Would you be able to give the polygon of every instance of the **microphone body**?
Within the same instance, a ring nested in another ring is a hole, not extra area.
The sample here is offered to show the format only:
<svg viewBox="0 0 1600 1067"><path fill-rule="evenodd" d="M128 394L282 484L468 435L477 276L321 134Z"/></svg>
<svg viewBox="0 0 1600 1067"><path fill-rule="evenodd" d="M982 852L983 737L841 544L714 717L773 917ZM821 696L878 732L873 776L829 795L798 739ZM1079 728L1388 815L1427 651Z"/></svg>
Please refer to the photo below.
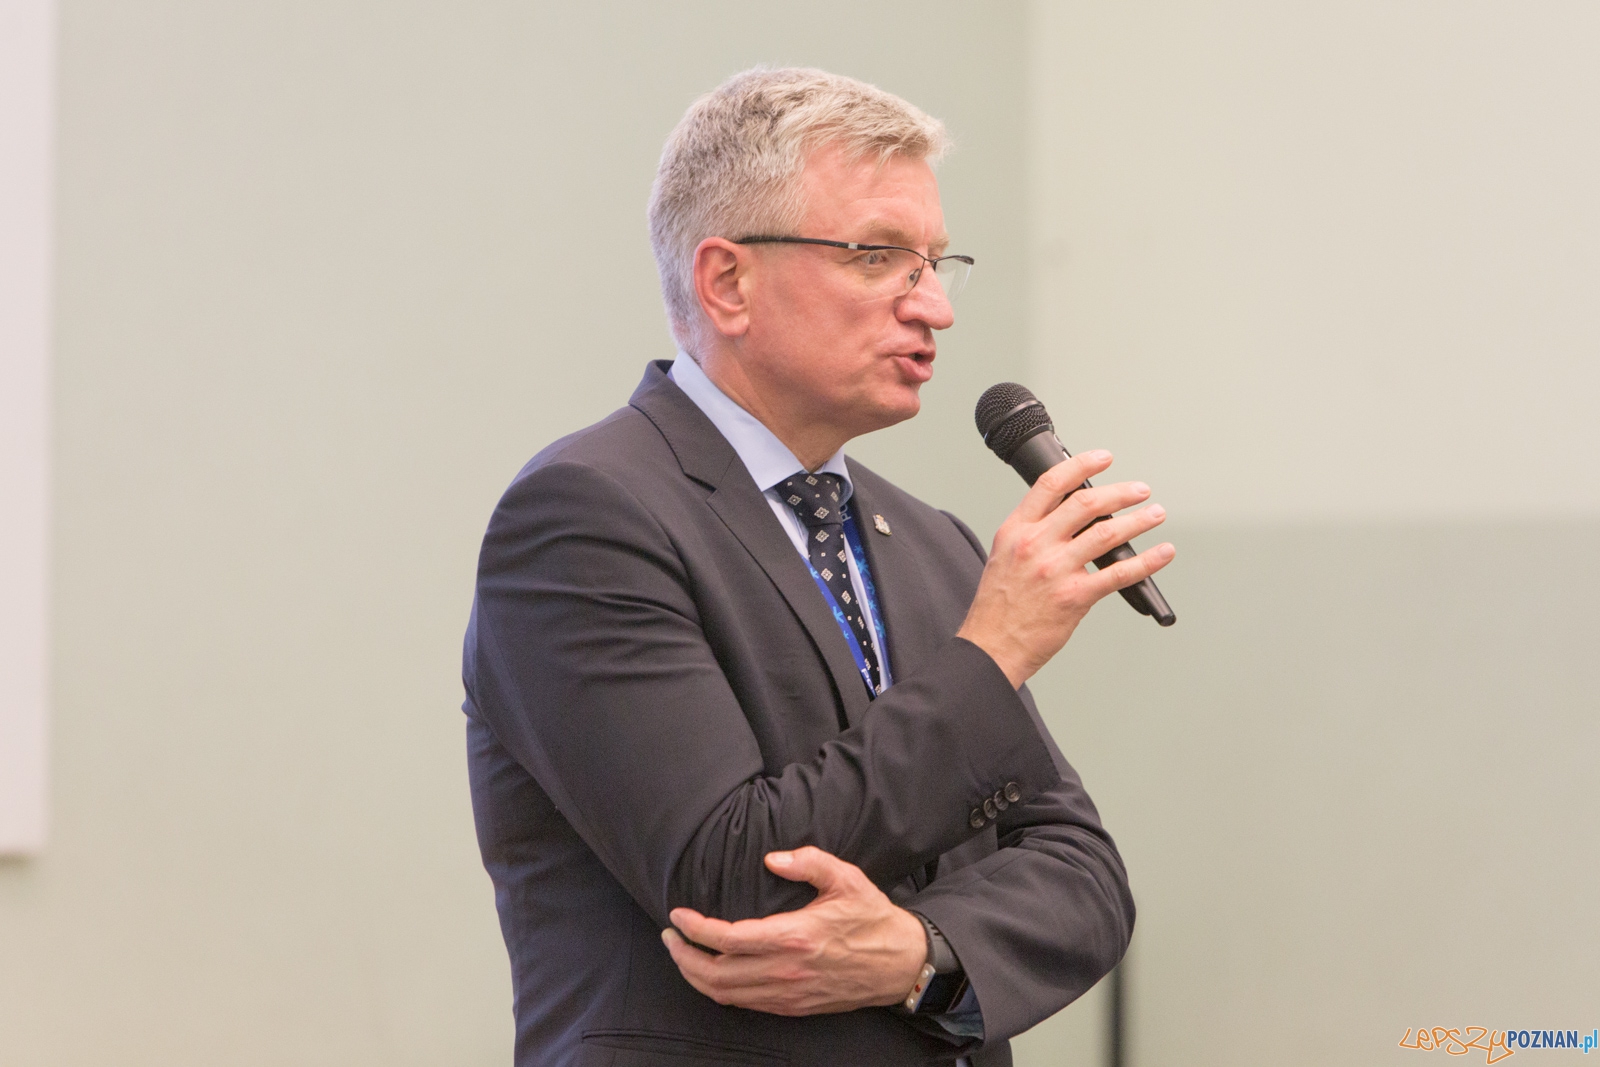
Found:
<svg viewBox="0 0 1600 1067"><path fill-rule="evenodd" d="M1026 388L1014 383L1001 383L986 391L978 403L977 423L986 443L1031 486L1048 470L1071 457L1054 432L1054 427L1042 405ZM1173 625L1176 616L1153 580L1148 577L1118 592L1136 611L1152 617L1163 627ZM1126 541L1092 561L1099 570L1138 554ZM1090 522L1091 526L1111 516L1101 516ZM1092 484L1086 479L1079 488L1089 488Z"/></svg>

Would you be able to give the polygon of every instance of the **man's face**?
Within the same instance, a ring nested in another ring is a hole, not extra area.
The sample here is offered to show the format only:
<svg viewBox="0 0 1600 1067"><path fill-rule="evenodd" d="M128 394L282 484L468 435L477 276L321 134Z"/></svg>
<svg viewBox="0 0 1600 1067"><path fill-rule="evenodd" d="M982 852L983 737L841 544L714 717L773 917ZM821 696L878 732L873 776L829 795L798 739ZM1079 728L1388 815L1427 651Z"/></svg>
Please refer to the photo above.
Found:
<svg viewBox="0 0 1600 1067"><path fill-rule="evenodd" d="M869 283L861 252L811 245L764 244L748 247L757 252L756 269L751 272L751 315L742 346L747 370L775 388L795 417L837 429L847 438L901 422L919 412L919 387L932 377L936 331L953 324L953 310L932 270L925 270L910 293L884 293ZM824 146L808 158L801 182L807 206L798 237L903 246L933 257L944 253L947 243L936 180L928 163L896 156L880 167L874 158L849 163L837 149Z"/></svg>

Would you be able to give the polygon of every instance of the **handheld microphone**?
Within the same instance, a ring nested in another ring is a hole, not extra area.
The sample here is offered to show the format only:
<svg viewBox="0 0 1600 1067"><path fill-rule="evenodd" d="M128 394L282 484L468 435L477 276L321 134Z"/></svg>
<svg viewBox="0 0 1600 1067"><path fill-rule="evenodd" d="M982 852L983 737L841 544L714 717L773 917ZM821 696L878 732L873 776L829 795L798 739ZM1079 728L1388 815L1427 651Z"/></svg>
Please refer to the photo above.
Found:
<svg viewBox="0 0 1600 1067"><path fill-rule="evenodd" d="M989 387L979 399L975 411L975 423L986 445L1001 459L1013 467L1031 487L1046 470L1071 457L1054 432L1053 424L1041 402L1025 387L1016 383L1005 382ZM1141 614L1150 615L1163 627L1175 623L1175 615L1152 580L1148 578L1119 591L1124 599ZM1137 554L1130 544L1124 542L1093 561L1098 570ZM1111 516L1101 516L1090 522L1091 526ZM1079 488L1092 487L1086 479Z"/></svg>

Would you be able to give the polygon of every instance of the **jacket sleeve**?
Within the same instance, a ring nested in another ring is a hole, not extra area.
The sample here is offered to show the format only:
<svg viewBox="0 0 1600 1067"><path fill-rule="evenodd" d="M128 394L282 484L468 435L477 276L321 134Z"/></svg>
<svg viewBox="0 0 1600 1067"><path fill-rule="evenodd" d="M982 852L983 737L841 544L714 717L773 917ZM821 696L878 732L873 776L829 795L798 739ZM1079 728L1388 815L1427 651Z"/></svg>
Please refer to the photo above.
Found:
<svg viewBox="0 0 1600 1067"><path fill-rule="evenodd" d="M705 634L681 558L665 528L615 478L584 464L556 461L524 474L497 507L482 549L472 629L473 691L480 715L639 905L661 926L679 905L731 920L791 910L809 902L815 890L772 876L761 863L765 852L813 844L858 865L879 885L892 885L979 832L967 821L972 800L1015 782L1024 803L1061 786L1060 771L1035 717L987 654L955 638L929 669L900 681L873 703L861 722L824 745L814 759L768 774L755 738Z"/></svg>
<svg viewBox="0 0 1600 1067"><path fill-rule="evenodd" d="M951 872L941 868L940 876L906 904L927 916L947 938L967 973L983 1019L985 1045L1020 1034L1084 994L1122 958L1131 937L1136 913L1122 860L1078 776L1057 747L1025 686L1019 694L1058 771L1057 784L1004 810L995 824L999 849ZM949 516L982 559L986 556L979 542L959 520Z"/></svg>

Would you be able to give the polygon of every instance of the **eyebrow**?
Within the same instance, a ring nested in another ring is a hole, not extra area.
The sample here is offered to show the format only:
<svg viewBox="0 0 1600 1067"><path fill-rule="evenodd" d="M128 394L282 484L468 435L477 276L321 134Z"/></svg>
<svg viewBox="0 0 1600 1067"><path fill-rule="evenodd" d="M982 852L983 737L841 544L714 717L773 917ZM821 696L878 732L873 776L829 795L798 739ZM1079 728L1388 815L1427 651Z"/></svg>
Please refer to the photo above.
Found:
<svg viewBox="0 0 1600 1067"><path fill-rule="evenodd" d="M870 222L862 228L868 238L860 243L892 244L908 248L915 248L915 237L896 225L884 222ZM943 253L949 246L949 235L942 235L929 243L929 253L936 256Z"/></svg>

